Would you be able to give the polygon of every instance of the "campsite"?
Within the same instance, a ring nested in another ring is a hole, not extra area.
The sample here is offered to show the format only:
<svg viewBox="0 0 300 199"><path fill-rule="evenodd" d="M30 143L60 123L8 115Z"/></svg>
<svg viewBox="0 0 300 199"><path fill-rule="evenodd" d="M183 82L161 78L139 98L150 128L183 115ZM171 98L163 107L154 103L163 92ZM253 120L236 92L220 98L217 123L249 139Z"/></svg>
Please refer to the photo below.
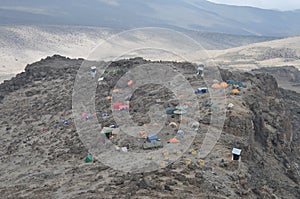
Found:
<svg viewBox="0 0 300 199"><path fill-rule="evenodd" d="M24 72L0 85L0 107L3 113L1 117L1 130L2 144L0 177L5 186L1 190L3 198L19 198L25 189L28 198L47 198L64 196L71 198L113 198L139 198L143 197L154 198L210 197L221 198L272 198L274 194L278 197L296 198L299 193L298 185L299 179L297 163L299 155L299 141L294 133L299 130L299 94L279 87L274 77L268 74L221 70L222 81L206 83L193 64L176 62L161 62L172 66L175 71L181 71L193 88L190 92L194 99L180 93L177 98L169 88L155 84L148 84L134 90L133 95L123 97L122 92L127 89L133 89L139 82L133 79L132 84L127 80L121 86L115 87L116 83L125 72L139 65L153 63L142 58L126 59L112 62L102 78L98 71L93 78L89 72L91 67L86 68L88 76L98 86L95 95L95 110L77 112L72 109L72 97L73 87L77 72L83 61L82 59L71 59L56 55L27 66ZM215 115L225 114L224 127L219 139L208 155L202 158L205 151L202 145L209 144L206 137L213 131L210 127L213 122L219 122L219 117L211 117ZM143 170L132 170L126 173L122 169L130 168L130 164L149 165ZM226 95L226 99L217 102L210 98L211 93L221 93ZM126 126L127 119L121 116L128 114L136 126ZM105 163L95 152L102 149L107 158ZM85 141L96 143L92 151ZM80 132L76 127L80 123L86 128ZM94 131L96 137L86 140ZM133 162L137 156L140 162ZM240 92L234 93L234 88Z"/></svg>

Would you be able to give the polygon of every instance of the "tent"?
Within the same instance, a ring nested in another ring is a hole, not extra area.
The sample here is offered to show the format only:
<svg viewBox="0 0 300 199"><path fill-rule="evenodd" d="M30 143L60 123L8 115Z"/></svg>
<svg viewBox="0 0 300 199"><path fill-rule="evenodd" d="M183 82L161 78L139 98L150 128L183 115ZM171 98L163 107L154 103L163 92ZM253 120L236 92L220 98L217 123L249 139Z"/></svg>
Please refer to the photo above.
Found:
<svg viewBox="0 0 300 199"><path fill-rule="evenodd" d="M198 129L200 125L200 123L196 121L194 121L191 126L193 126L191 127L195 129L198 130Z"/></svg>
<svg viewBox="0 0 300 199"><path fill-rule="evenodd" d="M236 95L237 93L238 95L239 91L238 89L233 89L231 92L231 93Z"/></svg>
<svg viewBox="0 0 300 199"><path fill-rule="evenodd" d="M118 135L120 131L120 130L121 129L117 128L104 127L101 132L102 134L106 134L105 135L108 139L113 135Z"/></svg>
<svg viewBox="0 0 300 199"><path fill-rule="evenodd" d="M147 137L147 133L144 131L140 131L139 133L145 140Z"/></svg>
<svg viewBox="0 0 300 199"><path fill-rule="evenodd" d="M152 134L154 135L148 135L146 139L148 143L149 141L150 143L159 141L157 134Z"/></svg>
<svg viewBox="0 0 300 199"><path fill-rule="evenodd" d="M198 67L197 70L197 74L203 74L203 72L204 68L202 67Z"/></svg>
<svg viewBox="0 0 300 199"><path fill-rule="evenodd" d="M121 108L119 107L123 105L123 104L119 102L117 103L115 103L113 104L114 110L119 110Z"/></svg>
<svg viewBox="0 0 300 199"><path fill-rule="evenodd" d="M208 89L209 88L204 87L202 88L198 88L195 92L195 94L198 94L207 93Z"/></svg>
<svg viewBox="0 0 300 199"><path fill-rule="evenodd" d="M233 108L235 106L233 105L235 104L229 103L227 107L229 108Z"/></svg>
<svg viewBox="0 0 300 199"><path fill-rule="evenodd" d="M183 103L186 105L191 105L193 103L191 101L187 101Z"/></svg>
<svg viewBox="0 0 300 199"><path fill-rule="evenodd" d="M235 82L234 84L239 86L240 87L244 87L244 84L242 82L238 81L239 82Z"/></svg>
<svg viewBox="0 0 300 199"><path fill-rule="evenodd" d="M129 108L129 104L123 105L123 104L119 106L119 109L122 110L128 110Z"/></svg>
<svg viewBox="0 0 300 199"><path fill-rule="evenodd" d="M229 85L225 82L221 82L223 83L220 83L220 86L224 88L227 88L228 86Z"/></svg>
<svg viewBox="0 0 300 199"><path fill-rule="evenodd" d="M68 121L66 120L62 120L62 122L64 125L68 125Z"/></svg>
<svg viewBox="0 0 300 199"><path fill-rule="evenodd" d="M167 107L169 108L166 108L166 114L174 114L175 108L171 107Z"/></svg>
<svg viewBox="0 0 300 199"><path fill-rule="evenodd" d="M184 105L182 106L176 106L175 109L178 110L186 110L190 107L188 105Z"/></svg>
<svg viewBox="0 0 300 199"><path fill-rule="evenodd" d="M83 113L79 116L83 119L84 119L89 115L87 113Z"/></svg>
<svg viewBox="0 0 300 199"><path fill-rule="evenodd" d="M92 155L90 154L88 154L85 160L86 163L88 163L92 162Z"/></svg>
<svg viewBox="0 0 300 199"><path fill-rule="evenodd" d="M168 125L176 128L179 126L174 122L172 122Z"/></svg>
<svg viewBox="0 0 300 199"><path fill-rule="evenodd" d="M132 87L134 82L132 81L134 80L130 80L127 85L129 86L127 87Z"/></svg>
<svg viewBox="0 0 300 199"><path fill-rule="evenodd" d="M187 113L187 111L185 110L176 110L175 109L174 114L178 115L182 115Z"/></svg>
<svg viewBox="0 0 300 199"><path fill-rule="evenodd" d="M205 106L207 107L211 107L213 103L211 102L206 102Z"/></svg>
<svg viewBox="0 0 300 199"><path fill-rule="evenodd" d="M179 140L175 138L172 138L168 140L168 143L179 143L180 141Z"/></svg>
<svg viewBox="0 0 300 199"><path fill-rule="evenodd" d="M111 92L116 93L120 92L120 90L119 89L115 89Z"/></svg>
<svg viewBox="0 0 300 199"><path fill-rule="evenodd" d="M233 80L227 80L226 83L229 84L234 84L236 82Z"/></svg>
<svg viewBox="0 0 300 199"><path fill-rule="evenodd" d="M211 88L216 88L214 89L221 88L221 86L222 85L218 84L214 83L216 84L212 84Z"/></svg>
<svg viewBox="0 0 300 199"><path fill-rule="evenodd" d="M92 66L91 69L92 72L96 72L96 66Z"/></svg>
<svg viewBox="0 0 300 199"><path fill-rule="evenodd" d="M104 113L100 116L104 117L108 117L110 115L106 113Z"/></svg>

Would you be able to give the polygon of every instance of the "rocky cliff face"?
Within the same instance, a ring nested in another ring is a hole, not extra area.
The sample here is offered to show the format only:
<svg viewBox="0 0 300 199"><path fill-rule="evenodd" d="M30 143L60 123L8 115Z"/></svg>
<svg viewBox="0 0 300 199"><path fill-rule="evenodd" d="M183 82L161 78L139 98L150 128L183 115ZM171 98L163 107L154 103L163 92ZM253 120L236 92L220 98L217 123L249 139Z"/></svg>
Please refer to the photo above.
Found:
<svg viewBox="0 0 300 199"><path fill-rule="evenodd" d="M293 91L285 90L279 87L275 78L268 74L259 74L235 72L220 70L223 80L232 79L243 82L245 86L238 95L230 95L230 89L226 89L226 104L231 103L235 106L226 110L226 118L222 135L213 150L204 160L205 166L197 164L196 160L190 153L184 153L180 159L167 167L151 173L131 174L113 170L95 159L93 163L83 163L88 151L80 140L73 122L72 107L72 94L76 73L83 60L68 59L57 55L27 66L24 73L18 74L15 78L0 85L1 132L0 175L0 192L2 197L7 198L150 198L227 198L300 198L299 184L300 176L300 94ZM168 89L155 85L149 85L144 88L136 91L132 97L130 113L135 121L142 125L147 124L149 120L147 112L159 97L163 106L175 105L179 103ZM150 62L139 58L129 60L123 60L111 63L104 80L97 88L96 97L97 110L111 114L110 103L106 99L120 77L125 74L127 70L141 64ZM198 152L211 119L211 109L216 107L205 107L206 102L210 100L208 94L202 94L198 96L201 115L200 121L200 129L196 138L190 148ZM174 70L180 71L195 88L205 86L204 80L194 75L195 71L192 64L186 63L172 63ZM243 149L240 163L231 160L231 151L233 147ZM115 122L113 117L103 118L98 116L98 122L105 126ZM60 120L68 120L69 125L63 125ZM188 158L193 160L191 164L185 165ZM128 150L135 150L139 146L134 146ZM174 131L170 127L166 127L170 132ZM126 144L126 139L119 142Z"/></svg>

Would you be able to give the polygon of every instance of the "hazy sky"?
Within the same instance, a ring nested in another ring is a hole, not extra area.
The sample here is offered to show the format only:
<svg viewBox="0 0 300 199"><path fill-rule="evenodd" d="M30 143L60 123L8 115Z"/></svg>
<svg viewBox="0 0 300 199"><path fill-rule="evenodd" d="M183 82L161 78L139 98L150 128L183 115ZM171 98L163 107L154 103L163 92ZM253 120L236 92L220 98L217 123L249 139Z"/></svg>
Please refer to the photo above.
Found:
<svg viewBox="0 0 300 199"><path fill-rule="evenodd" d="M291 10L300 9L300 0L207 0L212 2L225 4L236 5L249 6L263 8L267 9L286 10Z"/></svg>

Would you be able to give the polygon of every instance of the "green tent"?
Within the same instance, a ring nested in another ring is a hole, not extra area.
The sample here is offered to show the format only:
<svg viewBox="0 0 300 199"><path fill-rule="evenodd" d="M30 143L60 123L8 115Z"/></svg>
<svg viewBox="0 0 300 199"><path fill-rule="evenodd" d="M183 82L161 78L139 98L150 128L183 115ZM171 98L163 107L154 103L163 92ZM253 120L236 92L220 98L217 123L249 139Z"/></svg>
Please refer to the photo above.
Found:
<svg viewBox="0 0 300 199"><path fill-rule="evenodd" d="M88 163L92 162L92 155L90 154L88 154L85 160L86 163Z"/></svg>

